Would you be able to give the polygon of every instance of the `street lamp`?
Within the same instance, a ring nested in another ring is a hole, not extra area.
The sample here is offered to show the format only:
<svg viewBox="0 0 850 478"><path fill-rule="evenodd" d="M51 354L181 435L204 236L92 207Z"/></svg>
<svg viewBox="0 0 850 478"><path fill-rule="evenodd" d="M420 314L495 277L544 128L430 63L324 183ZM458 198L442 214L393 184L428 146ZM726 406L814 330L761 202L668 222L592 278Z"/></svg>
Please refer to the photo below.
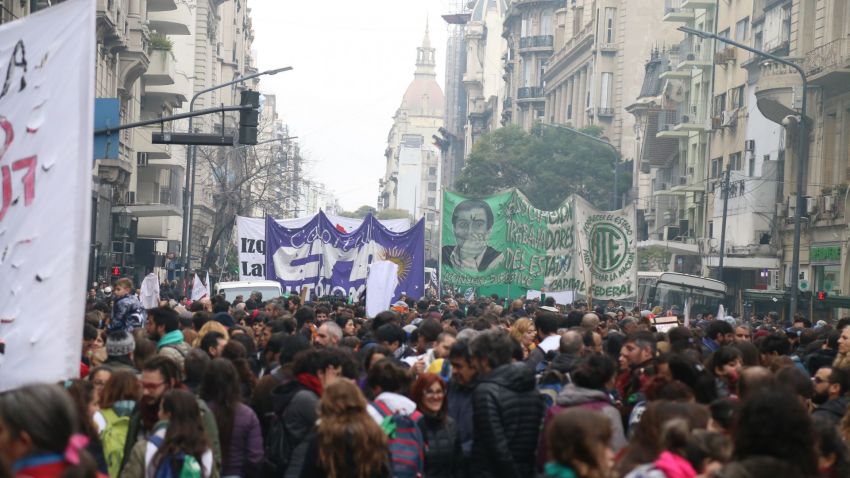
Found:
<svg viewBox="0 0 850 478"><path fill-rule="evenodd" d="M796 147L796 154L798 162L796 178L796 199L794 235L793 239L791 280L790 309L790 315L792 320L797 311L799 298L799 287L798 289L802 212L805 207L803 196L803 184L807 160L807 98L808 82L805 72L801 66L784 58L762 51L716 34L682 26L677 30L706 39L713 39L736 47L792 68L800 75L802 82L802 97L800 115L796 118L799 130Z"/></svg>
<svg viewBox="0 0 850 478"><path fill-rule="evenodd" d="M190 145L187 158L183 199L183 215L182 234L181 259L184 281L189 267L189 249L191 230L191 215L194 202L195 172L195 156L196 151L194 145ZM290 66L269 70L245 76L240 76L233 80L199 91L192 96L189 106L189 113L193 112L195 102L200 95L238 83L266 75L273 75L294 69ZM189 117L188 132L193 133L193 117Z"/></svg>
<svg viewBox="0 0 850 478"><path fill-rule="evenodd" d="M541 125L558 129L562 129L602 144L607 146L614 154L615 165L614 170L614 186L612 198L612 210L616 210L619 209L619 193L618 188L619 184L619 167L622 161L622 156L619 150L612 144L604 138L594 136L564 125L559 124L541 123Z"/></svg>

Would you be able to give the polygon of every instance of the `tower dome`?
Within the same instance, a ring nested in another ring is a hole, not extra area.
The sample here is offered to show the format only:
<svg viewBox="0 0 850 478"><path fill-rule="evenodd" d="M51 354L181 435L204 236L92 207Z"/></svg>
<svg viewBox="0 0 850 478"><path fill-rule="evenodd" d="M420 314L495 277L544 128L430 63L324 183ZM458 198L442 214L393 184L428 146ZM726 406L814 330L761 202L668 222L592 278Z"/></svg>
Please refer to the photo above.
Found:
<svg viewBox="0 0 850 478"><path fill-rule="evenodd" d="M444 94L436 80L435 62L435 49L431 47L427 22L425 33L421 47L417 48L416 68L413 80L408 87L403 97L402 108L407 110L409 116L416 116L443 117L444 103Z"/></svg>

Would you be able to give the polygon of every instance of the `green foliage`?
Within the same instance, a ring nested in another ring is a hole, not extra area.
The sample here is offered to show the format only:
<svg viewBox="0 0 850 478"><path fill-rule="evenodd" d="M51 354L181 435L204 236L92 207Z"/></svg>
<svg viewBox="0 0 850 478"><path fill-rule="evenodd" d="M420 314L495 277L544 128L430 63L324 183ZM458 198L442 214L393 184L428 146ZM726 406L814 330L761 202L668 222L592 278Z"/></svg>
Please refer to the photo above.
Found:
<svg viewBox="0 0 850 478"><path fill-rule="evenodd" d="M407 210L401 209L385 209L377 213L376 217L381 220L398 219L411 218L410 214Z"/></svg>
<svg viewBox="0 0 850 478"><path fill-rule="evenodd" d="M529 134L517 126L505 127L483 136L475 143L455 187L458 192L471 195L488 195L507 188L515 187L521 190L537 208L547 210L556 209L570 194L578 194L600 209L607 209L611 206L614 180L613 153L610 149L588 138L584 138L569 131L536 124ZM621 164L618 185L620 195L631 187L631 168ZM599 136L602 130L596 126L580 130L594 136Z"/></svg>
<svg viewBox="0 0 850 478"><path fill-rule="evenodd" d="M376 209L374 207L366 205L362 205L356 211L341 211L339 214L340 216L354 218L363 218L370 213L374 215L376 213Z"/></svg>
<svg viewBox="0 0 850 478"><path fill-rule="evenodd" d="M150 48L153 50L158 50L171 51L173 47L173 42L164 35L156 33L150 34Z"/></svg>

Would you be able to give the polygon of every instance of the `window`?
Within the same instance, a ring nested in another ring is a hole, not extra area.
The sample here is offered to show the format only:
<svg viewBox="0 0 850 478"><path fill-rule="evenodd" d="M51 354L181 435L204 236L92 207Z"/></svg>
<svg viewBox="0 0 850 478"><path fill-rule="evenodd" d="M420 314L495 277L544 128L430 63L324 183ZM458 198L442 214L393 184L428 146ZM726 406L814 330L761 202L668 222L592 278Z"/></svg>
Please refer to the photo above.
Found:
<svg viewBox="0 0 850 478"><path fill-rule="evenodd" d="M538 86L542 87L546 85L544 85L544 80L545 70L546 64L544 60L540 60L539 67Z"/></svg>
<svg viewBox="0 0 850 478"><path fill-rule="evenodd" d="M427 201L427 205L430 207L435 207L436 205L436 199L434 198L428 198Z"/></svg>
<svg viewBox="0 0 850 478"><path fill-rule="evenodd" d="M733 170L740 171L742 168L742 158L740 152L730 154L729 159L730 168Z"/></svg>
<svg viewBox="0 0 850 478"><path fill-rule="evenodd" d="M731 110L744 107L744 84L729 90L729 97L728 108Z"/></svg>
<svg viewBox="0 0 850 478"><path fill-rule="evenodd" d="M717 178L720 176L720 172L721 168L722 158L715 158L711 160L711 178Z"/></svg>
<svg viewBox="0 0 850 478"><path fill-rule="evenodd" d="M572 36L576 36L582 28L583 24L583 7L577 7L572 11L574 12L573 23L573 29Z"/></svg>
<svg viewBox="0 0 850 478"><path fill-rule="evenodd" d="M430 222L434 222L435 218L435 217L434 213L429 212L428 214L427 212L427 221Z"/></svg>
<svg viewBox="0 0 850 478"><path fill-rule="evenodd" d="M432 177L436 176L437 172L437 168L435 167L429 167L429 171L428 173L430 177Z"/></svg>
<svg viewBox="0 0 850 478"><path fill-rule="evenodd" d="M749 17L745 17L745 18L741 20L736 23L735 40L739 42L744 42L747 37L749 29Z"/></svg>
<svg viewBox="0 0 850 478"><path fill-rule="evenodd" d="M726 93L722 93L715 96L713 101L712 114L713 117L718 117L722 116L722 112L726 109Z"/></svg>
<svg viewBox="0 0 850 478"><path fill-rule="evenodd" d="M428 184L428 190L433 192L437 190L437 185L435 182L431 182L429 183Z"/></svg>
<svg viewBox="0 0 850 478"><path fill-rule="evenodd" d="M523 63L523 81L522 86L527 87L532 85L533 66L531 60L524 60Z"/></svg>
<svg viewBox="0 0 850 478"><path fill-rule="evenodd" d="M600 102L600 108L611 108L611 93L613 82L613 73L606 73L602 73L601 81Z"/></svg>
<svg viewBox="0 0 850 478"><path fill-rule="evenodd" d="M721 52L725 49L727 45L720 41L716 41L715 39L715 52ZM728 39L730 34L730 30L728 28L717 34L719 37Z"/></svg>
<svg viewBox="0 0 850 478"><path fill-rule="evenodd" d="M553 14L552 10L547 9L542 12L541 16L540 35L552 35L552 26L553 20L552 18Z"/></svg>
<svg viewBox="0 0 850 478"><path fill-rule="evenodd" d="M520 36L523 37L529 36L530 27L530 19L528 13L524 13L522 17L521 28Z"/></svg>
<svg viewBox="0 0 850 478"><path fill-rule="evenodd" d="M750 177L754 177L755 175L755 166L756 160L755 156L751 156L749 160L748 171L748 176Z"/></svg>
<svg viewBox="0 0 850 478"><path fill-rule="evenodd" d="M755 49L762 50L763 48L763 24L753 25L753 46Z"/></svg>
<svg viewBox="0 0 850 478"><path fill-rule="evenodd" d="M606 7L604 14L604 29L605 27L604 35L605 43L615 43L615 26L616 8Z"/></svg>

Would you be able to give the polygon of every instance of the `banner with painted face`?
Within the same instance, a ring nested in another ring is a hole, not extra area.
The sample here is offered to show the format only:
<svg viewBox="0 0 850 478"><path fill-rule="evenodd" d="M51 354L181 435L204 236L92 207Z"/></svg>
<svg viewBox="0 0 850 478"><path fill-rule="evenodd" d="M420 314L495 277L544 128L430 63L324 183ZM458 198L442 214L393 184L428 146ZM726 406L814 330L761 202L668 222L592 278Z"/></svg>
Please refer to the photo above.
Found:
<svg viewBox="0 0 850 478"><path fill-rule="evenodd" d="M496 294L502 297L520 297L530 290L557 292L571 292L574 296L601 299L623 299L634 295L634 279L636 272L633 207L609 213L599 212L581 198L572 196L553 211L536 209L522 193L516 190L507 190L485 198L466 197L452 192L444 192L441 265L443 291L463 294L472 287L478 296ZM617 235L605 236L609 219ZM586 224L590 224L588 232L582 232ZM597 251L588 255L586 250Z"/></svg>
<svg viewBox="0 0 850 478"><path fill-rule="evenodd" d="M369 214L357 228L349 232L343 232L321 212L302 227L288 228L279 224L270 217L266 217L266 279L279 281L285 294L300 294L305 288L310 298L332 295L360 297L365 289L370 263L379 260L387 260L398 264L398 284L394 296L394 301L404 294L417 300L424 293L424 240L425 223L421 219L416 225L404 232L391 231Z"/></svg>
<svg viewBox="0 0 850 478"><path fill-rule="evenodd" d="M265 218L237 216L236 220L237 228L237 246L239 254L239 281L259 280L265 277ZM363 223L363 218L352 218L341 216L327 215L328 219L340 230L346 232L353 231ZM410 220L406 218L379 221L382 225L394 232L402 232L410 229ZM314 215L304 217L288 219L275 219L277 223L288 228L301 228L316 217Z"/></svg>

